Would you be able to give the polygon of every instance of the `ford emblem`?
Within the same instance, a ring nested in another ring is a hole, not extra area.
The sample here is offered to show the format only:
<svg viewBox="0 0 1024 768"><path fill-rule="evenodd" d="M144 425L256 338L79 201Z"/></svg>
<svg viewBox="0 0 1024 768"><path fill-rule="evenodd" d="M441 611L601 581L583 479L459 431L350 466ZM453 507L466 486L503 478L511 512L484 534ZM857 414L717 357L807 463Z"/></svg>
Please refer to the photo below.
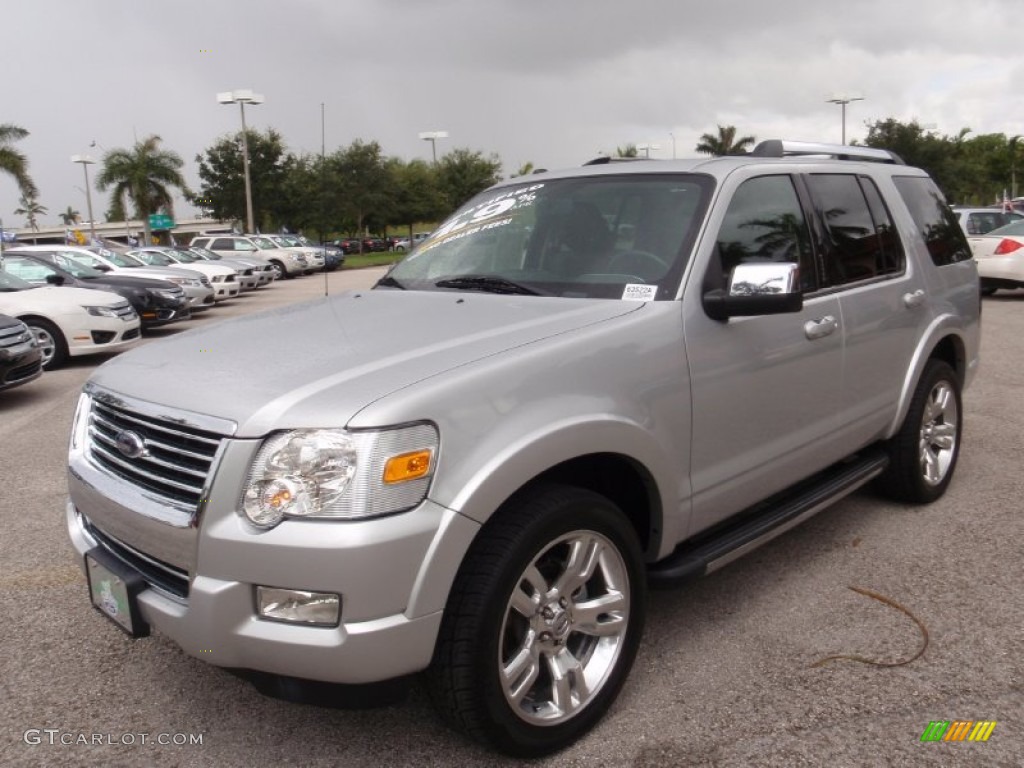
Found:
<svg viewBox="0 0 1024 768"><path fill-rule="evenodd" d="M126 457L132 459L138 458L147 454L145 440L138 434L129 430L125 430L118 433L115 439L115 444L120 453Z"/></svg>

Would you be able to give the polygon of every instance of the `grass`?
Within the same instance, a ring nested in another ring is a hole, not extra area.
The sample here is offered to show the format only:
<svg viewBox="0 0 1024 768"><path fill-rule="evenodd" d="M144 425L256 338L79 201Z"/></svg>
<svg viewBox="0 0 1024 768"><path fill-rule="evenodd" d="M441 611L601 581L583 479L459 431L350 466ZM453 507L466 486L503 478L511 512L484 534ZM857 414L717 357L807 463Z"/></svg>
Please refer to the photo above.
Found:
<svg viewBox="0 0 1024 768"><path fill-rule="evenodd" d="M404 255L403 253L387 252L376 252L378 253L358 254L353 254L346 256L342 269L354 269L373 266L390 265L400 260Z"/></svg>

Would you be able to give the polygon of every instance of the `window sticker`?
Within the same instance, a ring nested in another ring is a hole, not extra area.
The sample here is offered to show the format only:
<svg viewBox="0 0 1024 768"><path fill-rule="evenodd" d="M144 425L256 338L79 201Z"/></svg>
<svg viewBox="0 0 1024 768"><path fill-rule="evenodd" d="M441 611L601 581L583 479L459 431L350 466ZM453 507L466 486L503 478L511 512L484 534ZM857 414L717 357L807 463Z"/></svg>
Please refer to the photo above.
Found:
<svg viewBox="0 0 1024 768"><path fill-rule="evenodd" d="M643 301L651 301L655 300L658 286L654 285L638 284L627 284L624 288L622 300Z"/></svg>

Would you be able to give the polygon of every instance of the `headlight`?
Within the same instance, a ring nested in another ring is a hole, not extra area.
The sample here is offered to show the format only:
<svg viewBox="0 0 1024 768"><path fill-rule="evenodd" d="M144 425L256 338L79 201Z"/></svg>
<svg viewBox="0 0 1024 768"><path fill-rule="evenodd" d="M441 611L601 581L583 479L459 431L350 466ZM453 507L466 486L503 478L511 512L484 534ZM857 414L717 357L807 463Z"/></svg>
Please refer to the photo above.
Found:
<svg viewBox="0 0 1024 768"><path fill-rule="evenodd" d="M255 525L266 528L275 526L286 517L313 518L361 519L400 512L416 506L426 495L435 468L438 440L436 428L428 423L386 430L350 432L345 430L297 430L277 434L266 440L254 460L241 500L242 513Z"/></svg>
<svg viewBox="0 0 1024 768"><path fill-rule="evenodd" d="M92 306L82 305L82 308L86 310L90 316L115 318L119 317L113 308L105 306Z"/></svg>

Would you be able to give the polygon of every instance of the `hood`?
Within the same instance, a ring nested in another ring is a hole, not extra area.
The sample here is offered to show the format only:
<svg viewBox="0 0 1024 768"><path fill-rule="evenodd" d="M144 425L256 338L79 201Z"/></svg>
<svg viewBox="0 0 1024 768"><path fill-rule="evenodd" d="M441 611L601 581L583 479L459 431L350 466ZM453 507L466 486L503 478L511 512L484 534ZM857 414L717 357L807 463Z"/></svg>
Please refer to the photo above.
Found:
<svg viewBox="0 0 1024 768"><path fill-rule="evenodd" d="M114 392L171 407L233 420L239 437L261 437L274 428L344 427L359 410L392 392L457 367L536 341L637 311L644 303L469 293L379 290L346 294L238 318L157 341L123 354L100 367L90 381Z"/></svg>
<svg viewBox="0 0 1024 768"><path fill-rule="evenodd" d="M176 278L189 277L197 280L205 276L201 272L194 270L190 270L192 274L188 274L185 268L158 267L154 266L147 266L143 267L129 267L117 268L108 273L108 275L127 276L139 278L144 278L166 280L170 278Z"/></svg>
<svg viewBox="0 0 1024 768"><path fill-rule="evenodd" d="M66 310L78 310L82 306L107 306L124 303L124 298L107 290L66 286L46 286L12 292L0 292L0 312L15 314L31 312L36 310L58 312Z"/></svg>

